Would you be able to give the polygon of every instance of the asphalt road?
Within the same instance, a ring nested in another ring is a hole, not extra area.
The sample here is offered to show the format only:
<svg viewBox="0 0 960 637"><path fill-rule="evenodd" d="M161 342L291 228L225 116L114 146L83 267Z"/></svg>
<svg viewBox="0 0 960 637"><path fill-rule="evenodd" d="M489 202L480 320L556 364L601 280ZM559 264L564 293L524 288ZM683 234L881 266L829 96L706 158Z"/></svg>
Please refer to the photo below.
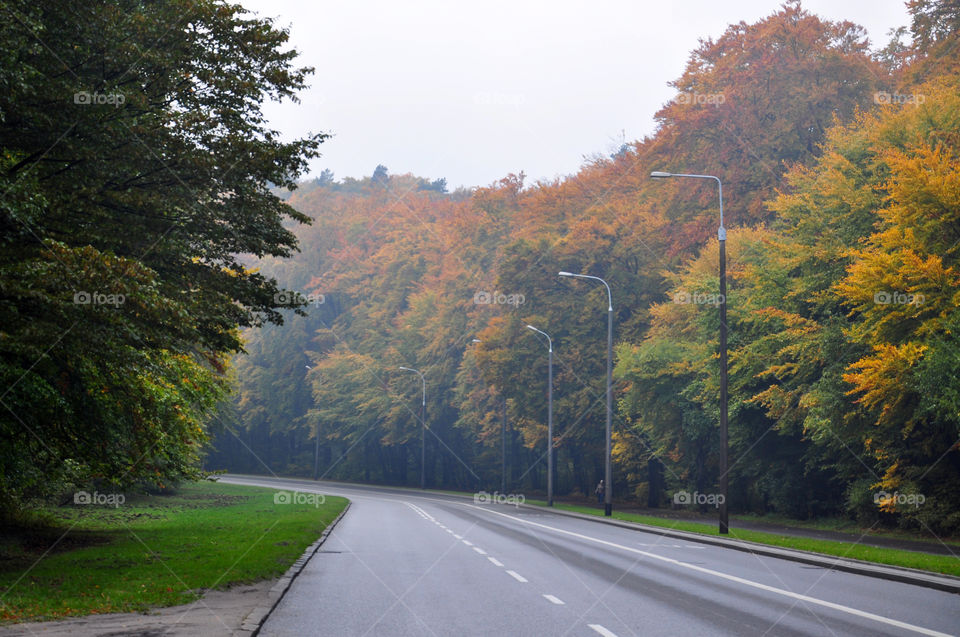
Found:
<svg viewBox="0 0 960 637"><path fill-rule="evenodd" d="M678 540L506 504L476 504L463 498L334 483L228 476L222 481L347 496L354 504L297 579L260 631L266 637L317 635L357 636L538 635L617 636L636 635L940 635L960 632L960 596L949 593Z"/></svg>

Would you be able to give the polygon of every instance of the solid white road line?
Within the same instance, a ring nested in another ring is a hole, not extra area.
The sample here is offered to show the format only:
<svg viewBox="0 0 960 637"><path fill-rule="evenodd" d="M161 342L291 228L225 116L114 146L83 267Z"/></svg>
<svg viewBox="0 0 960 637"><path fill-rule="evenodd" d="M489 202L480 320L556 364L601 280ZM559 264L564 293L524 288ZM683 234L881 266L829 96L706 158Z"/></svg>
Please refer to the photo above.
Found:
<svg viewBox="0 0 960 637"><path fill-rule="evenodd" d="M543 594L544 599L545 598L552 603L558 605L564 605L565 603L561 600L555 596L548 594Z"/></svg>
<svg viewBox="0 0 960 637"><path fill-rule="evenodd" d="M501 567L505 566L504 565L494 557L488 557L488 560L496 566Z"/></svg>
<svg viewBox="0 0 960 637"><path fill-rule="evenodd" d="M519 582L524 583L526 583L528 580L514 571L512 570L507 570L506 572L515 579Z"/></svg>
<svg viewBox="0 0 960 637"><path fill-rule="evenodd" d="M528 525L542 528L581 539L645 556L683 568L779 595L842 612L906 630L933 637L952 637L948 634L925 628L850 607L771 586L718 571L683 562L670 558L578 533L527 520L482 507L466 504L463 505L478 509Z"/></svg>
<svg viewBox="0 0 960 637"><path fill-rule="evenodd" d="M409 502L404 502L407 506L411 508L421 516L425 519L436 523L435 519L420 507Z"/></svg>
<svg viewBox="0 0 960 637"><path fill-rule="evenodd" d="M596 632L605 637L617 637L617 635L604 627L604 626L597 624L589 624L588 627L592 629Z"/></svg>

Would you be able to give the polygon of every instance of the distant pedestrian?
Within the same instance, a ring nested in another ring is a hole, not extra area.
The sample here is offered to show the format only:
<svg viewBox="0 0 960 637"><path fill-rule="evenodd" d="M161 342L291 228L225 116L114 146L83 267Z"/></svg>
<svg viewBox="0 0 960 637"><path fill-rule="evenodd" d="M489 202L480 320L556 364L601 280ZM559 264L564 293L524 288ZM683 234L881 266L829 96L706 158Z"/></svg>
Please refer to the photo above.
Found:
<svg viewBox="0 0 960 637"><path fill-rule="evenodd" d="M605 489L603 480L601 480L596 488L595 493L597 497L597 503L603 503L604 501Z"/></svg>

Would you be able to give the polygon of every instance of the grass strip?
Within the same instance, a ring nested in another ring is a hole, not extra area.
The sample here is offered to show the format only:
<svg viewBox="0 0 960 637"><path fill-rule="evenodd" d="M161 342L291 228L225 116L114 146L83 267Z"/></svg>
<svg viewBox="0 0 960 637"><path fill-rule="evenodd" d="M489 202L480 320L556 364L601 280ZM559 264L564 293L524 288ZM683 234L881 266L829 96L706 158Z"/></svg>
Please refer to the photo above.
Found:
<svg viewBox="0 0 960 637"><path fill-rule="evenodd" d="M179 605L197 600L205 589L222 589L281 576L346 506L347 499L303 494L292 502L275 502L276 490L209 482L185 485L171 495L129 495L119 506L73 505L44 509L40 524L0 531L0 623L45 620L92 614L143 611L151 607Z"/></svg>
<svg viewBox="0 0 960 637"><path fill-rule="evenodd" d="M834 556L894 566L905 567L956 576L960 576L960 559L950 555L937 555L897 549L877 547L848 542L799 537L731 528L727 537L779 547L808 551ZM669 520L657 517L614 511L612 515L615 519L652 526L713 536L720 536L716 525L685 521ZM554 502L554 508L604 518L602 509ZM546 507L546 501L527 500L526 504Z"/></svg>

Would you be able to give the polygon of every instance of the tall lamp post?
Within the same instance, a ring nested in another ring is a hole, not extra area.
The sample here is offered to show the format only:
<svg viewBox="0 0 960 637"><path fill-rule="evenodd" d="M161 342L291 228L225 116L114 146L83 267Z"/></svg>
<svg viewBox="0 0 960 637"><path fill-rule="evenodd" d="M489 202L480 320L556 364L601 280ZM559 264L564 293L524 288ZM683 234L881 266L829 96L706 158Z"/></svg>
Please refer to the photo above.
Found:
<svg viewBox="0 0 960 637"><path fill-rule="evenodd" d="M426 427L425 418L425 379L423 374L418 370L412 368L400 366L399 369L402 370L414 372L420 376L422 383L421 421L421 465L420 488L425 490L425 431Z"/></svg>
<svg viewBox="0 0 960 637"><path fill-rule="evenodd" d="M604 510L605 516L612 516L612 443L611 439L612 421L612 353L613 331L613 317L612 296L610 288L604 279L594 276L560 271L558 276L596 280L601 282L606 288L608 295L608 324L607 357L606 402L606 425L605 476L604 483L605 489L604 498L605 506Z"/></svg>
<svg viewBox="0 0 960 637"><path fill-rule="evenodd" d="M680 178L711 179L717 181L720 211L720 221L718 230L719 254L719 269L720 357L720 432L721 440L720 475L719 486L722 498L719 507L719 532L726 535L729 531L727 502L728 498L728 398L727 359L726 278L726 258L725 251L726 231L723 220L722 182L718 177L711 175L682 174L654 171L650 176L655 179Z"/></svg>
<svg viewBox="0 0 960 637"><path fill-rule="evenodd" d="M553 506L554 451L553 420L552 388L553 386L553 355L552 340L549 334L529 324L526 327L544 336L548 339L548 433L547 502L547 506Z"/></svg>

